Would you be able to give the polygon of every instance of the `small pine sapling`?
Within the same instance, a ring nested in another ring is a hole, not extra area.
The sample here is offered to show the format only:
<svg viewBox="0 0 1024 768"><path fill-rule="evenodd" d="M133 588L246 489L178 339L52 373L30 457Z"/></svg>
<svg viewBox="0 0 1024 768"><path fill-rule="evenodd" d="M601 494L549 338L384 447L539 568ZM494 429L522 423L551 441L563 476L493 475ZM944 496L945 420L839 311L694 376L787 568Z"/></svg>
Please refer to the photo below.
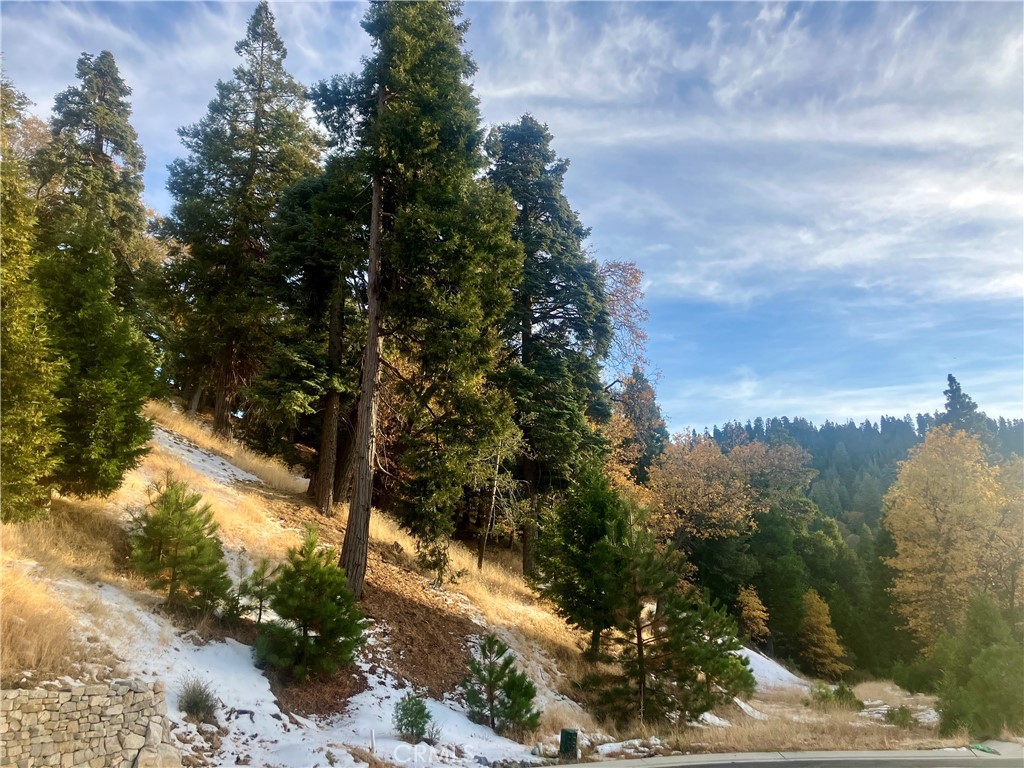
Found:
<svg viewBox="0 0 1024 768"><path fill-rule="evenodd" d="M238 591L246 612L256 611L256 625L261 626L263 613L272 596L272 586L280 566L271 562L269 558L263 557L250 575L241 580Z"/></svg>
<svg viewBox="0 0 1024 768"><path fill-rule="evenodd" d="M424 741L430 732L432 719L423 698L413 693L409 693L396 704L394 712L394 725L397 735L403 740L414 744Z"/></svg>
<svg viewBox="0 0 1024 768"><path fill-rule="evenodd" d="M151 589L167 590L166 604L172 608L213 611L226 600L230 586L222 545L217 535L218 527L209 504L200 504L202 497L185 483L168 476L164 483L155 483L150 489L150 501L138 524L132 539L132 563L141 574L148 577Z"/></svg>
<svg viewBox="0 0 1024 768"><path fill-rule="evenodd" d="M538 727L540 715L533 707L537 689L526 675L514 668L515 658L508 645L494 635L484 635L479 648L479 659L471 659L469 663L470 674L462 683L470 718L475 722L487 725L497 732L519 736Z"/></svg>
<svg viewBox="0 0 1024 768"><path fill-rule="evenodd" d="M333 549L319 547L316 531L310 528L301 547L289 549L288 563L282 566L270 590L270 608L280 617L266 626L256 646L257 659L278 668L300 681L310 676L327 675L352 662L356 650L363 642L363 617L356 607L354 596L348 588L345 572L336 566L337 556Z"/></svg>

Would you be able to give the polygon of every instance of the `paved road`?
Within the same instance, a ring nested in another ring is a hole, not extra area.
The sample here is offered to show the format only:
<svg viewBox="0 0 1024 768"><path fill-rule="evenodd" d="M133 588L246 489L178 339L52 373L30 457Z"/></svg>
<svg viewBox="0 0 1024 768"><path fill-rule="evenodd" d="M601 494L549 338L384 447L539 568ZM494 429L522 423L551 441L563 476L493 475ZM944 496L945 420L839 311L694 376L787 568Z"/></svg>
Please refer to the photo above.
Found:
<svg viewBox="0 0 1024 768"><path fill-rule="evenodd" d="M967 751L952 754L938 751L815 753L764 753L691 755L608 761L593 764L602 768L692 768L696 766L731 766L735 768L1024 768L1024 758L1017 747L1011 754L996 755Z"/></svg>
<svg viewBox="0 0 1024 768"><path fill-rule="evenodd" d="M998 757L987 757L982 760L974 755L966 755L962 757L946 757L938 758L906 757L889 758L883 757L868 757L853 759L792 758L788 759L748 761L741 756L729 761L699 762L659 763L657 768L692 768L696 766L731 766L735 768L868 768L949 768L1024 768L1024 761L1019 759ZM638 763L637 768L646 761L633 761Z"/></svg>

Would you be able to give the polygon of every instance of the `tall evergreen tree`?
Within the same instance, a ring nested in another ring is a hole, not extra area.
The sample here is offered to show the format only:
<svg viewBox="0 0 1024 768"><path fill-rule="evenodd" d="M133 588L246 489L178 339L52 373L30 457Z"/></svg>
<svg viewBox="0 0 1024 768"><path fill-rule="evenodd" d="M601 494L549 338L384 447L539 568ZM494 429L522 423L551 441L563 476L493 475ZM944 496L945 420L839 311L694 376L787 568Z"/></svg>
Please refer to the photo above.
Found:
<svg viewBox="0 0 1024 768"><path fill-rule="evenodd" d="M4 326L0 338L0 488L0 519L6 521L24 519L40 513L49 496L47 480L55 465L54 448L59 437L52 421L58 406L55 395L60 366L53 361L48 334L43 323L44 311L39 289L32 273L39 256L36 249L34 204L28 194L29 180L26 164L11 152L9 138L24 118L23 108L28 102L6 78L0 84L0 106L3 127L0 133L0 221L0 250L3 260L0 276L0 312Z"/></svg>
<svg viewBox="0 0 1024 768"><path fill-rule="evenodd" d="M38 210L40 261L38 269L54 351L68 366L56 395L63 402L55 424L62 438L58 446L59 465L53 476L60 491L81 494L107 494L119 487L124 473L139 462L151 433L151 426L141 413L141 406L153 387L153 351L115 297L119 265L132 260L129 250L142 234L146 216L140 199L144 158L130 122L129 89L120 76L112 54L105 51L96 56L83 53L77 64L78 83L55 97L51 142L39 151L32 164L42 194Z"/></svg>
<svg viewBox="0 0 1024 768"><path fill-rule="evenodd" d="M597 440L586 416L608 417L611 410L599 378L599 362L607 355L611 338L611 322L604 285L596 264L587 254L583 245L588 233L562 191L568 162L555 156L548 128L527 114L516 123L501 126L488 138L487 149L492 165L488 176L497 189L510 193L518 210L513 234L525 251L523 279L515 291L515 303L506 320L506 340L516 360L502 382L516 403L517 419L530 449L523 457L522 474L531 502L532 513L523 532L523 571L531 573L539 510L539 493L563 485Z"/></svg>
<svg viewBox="0 0 1024 768"><path fill-rule="evenodd" d="M250 406L246 416L246 438L251 441L259 434L261 449L276 452L274 443L283 440L286 428L293 440L320 447L311 472L309 494L324 515L346 494L351 465L352 410L358 393L359 362L365 318L360 294L366 257L365 208L369 200L366 177L353 157L339 153L330 158L322 175L301 181L282 196L275 218L269 270L280 313L273 329L274 344L264 371L246 393Z"/></svg>
<svg viewBox="0 0 1024 768"><path fill-rule="evenodd" d="M459 2L419 3L380 2L370 6L363 23L375 49L360 74L320 84L312 93L318 113L340 146L352 151L370 179L371 197L368 225L367 328L354 439L354 485L341 561L355 595L361 595L365 576L369 519L376 461L377 417L383 346L386 337L393 360L401 359L415 375L405 376L398 365L387 365L413 408L405 417L401 453L407 477L408 519L422 536L443 535L467 474L466 459L491 413L485 378L498 350L496 328L510 301L509 286L516 281L522 256L508 235L513 215L509 202L475 177L483 163L478 105L468 80L476 68L462 47L466 30Z"/></svg>
<svg viewBox="0 0 1024 768"><path fill-rule="evenodd" d="M303 177L314 173L319 152L319 139L304 119L305 89L283 69L287 51L278 34L267 1L261 0L249 21L245 37L234 48L241 60L230 81L219 81L205 117L198 123L178 130L189 156L170 165L168 187L175 201L168 230L189 250L189 258L180 264L180 279L190 308L184 331L195 347L188 354L198 357L205 370L206 379L189 385L211 384L215 393L214 429L229 438L238 394L260 368L268 346L266 325L273 312L261 285L269 248L269 226L272 212L282 192Z"/></svg>

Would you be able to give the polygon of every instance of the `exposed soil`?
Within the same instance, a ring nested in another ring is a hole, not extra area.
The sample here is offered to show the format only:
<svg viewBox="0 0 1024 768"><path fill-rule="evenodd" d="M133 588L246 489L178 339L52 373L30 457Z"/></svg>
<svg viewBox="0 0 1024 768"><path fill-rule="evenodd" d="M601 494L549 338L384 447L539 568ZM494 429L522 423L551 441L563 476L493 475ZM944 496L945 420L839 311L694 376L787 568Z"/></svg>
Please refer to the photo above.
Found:
<svg viewBox="0 0 1024 768"><path fill-rule="evenodd" d="M389 545L371 541L368 557L367 580L359 607L369 618L386 625L388 633L388 668L401 679L416 687L426 689L432 697L440 698L454 690L466 673L469 654L468 637L481 634L481 628L459 610L458 606L418 571L414 557L396 542ZM254 486L251 490L263 496L273 514L287 527L301 530L315 524L323 541L340 548L345 529L343 516L331 517L321 516L315 508L294 496Z"/></svg>
<svg viewBox="0 0 1024 768"><path fill-rule="evenodd" d="M272 690L283 712L294 712L307 717L312 715L329 716L344 712L350 699L368 688L366 677L356 666L343 669L329 677L320 677L303 683L287 682L283 680L272 670L266 670L265 674L270 681Z"/></svg>

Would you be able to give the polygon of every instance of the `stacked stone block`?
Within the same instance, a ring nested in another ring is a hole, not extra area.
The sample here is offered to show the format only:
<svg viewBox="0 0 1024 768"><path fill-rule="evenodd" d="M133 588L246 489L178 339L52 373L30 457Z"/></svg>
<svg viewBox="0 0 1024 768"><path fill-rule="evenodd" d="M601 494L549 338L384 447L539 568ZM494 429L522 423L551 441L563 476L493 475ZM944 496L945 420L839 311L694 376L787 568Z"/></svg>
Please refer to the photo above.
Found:
<svg viewBox="0 0 1024 768"><path fill-rule="evenodd" d="M180 765L180 757L171 740L166 710L164 683L147 684L136 681L116 680L109 684L73 685L55 689L16 689L0 691L0 766L31 768L38 766L59 766L63 768L91 767L151 768Z"/></svg>

